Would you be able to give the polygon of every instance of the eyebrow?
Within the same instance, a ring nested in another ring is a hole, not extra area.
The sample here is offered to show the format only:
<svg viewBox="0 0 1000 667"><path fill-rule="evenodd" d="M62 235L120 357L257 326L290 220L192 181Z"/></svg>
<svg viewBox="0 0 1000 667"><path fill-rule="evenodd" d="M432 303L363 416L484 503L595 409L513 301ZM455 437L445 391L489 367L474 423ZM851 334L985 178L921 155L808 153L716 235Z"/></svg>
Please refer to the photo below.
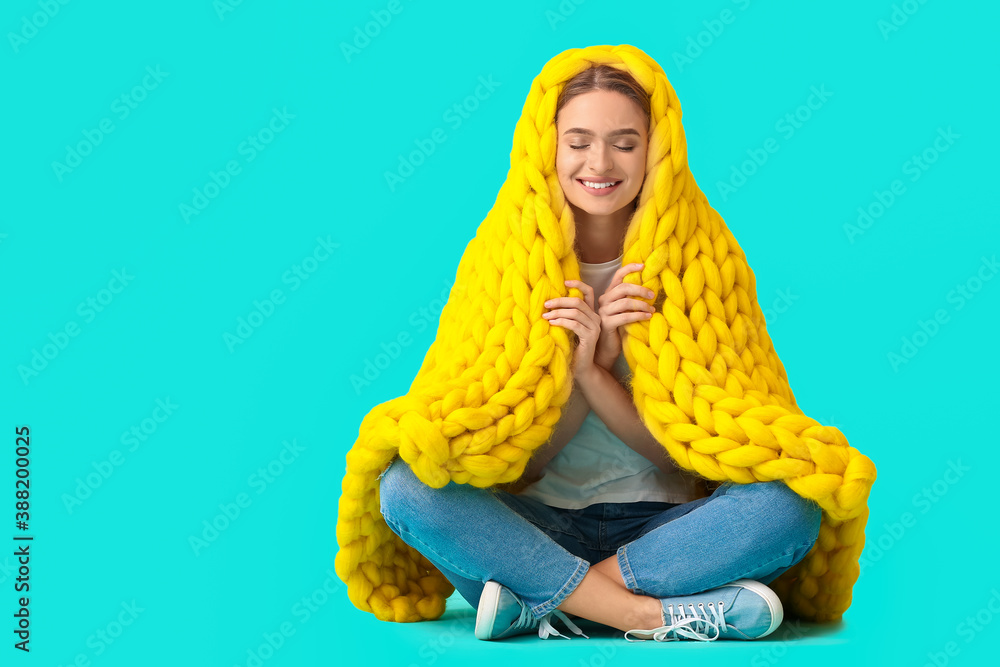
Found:
<svg viewBox="0 0 1000 667"><path fill-rule="evenodd" d="M637 131L631 128L624 128L609 132L607 136L612 137L623 135L634 135L638 137L641 136ZM593 131L584 128L580 128L571 128L565 131L562 135L571 134L579 134L591 136L595 136Z"/></svg>

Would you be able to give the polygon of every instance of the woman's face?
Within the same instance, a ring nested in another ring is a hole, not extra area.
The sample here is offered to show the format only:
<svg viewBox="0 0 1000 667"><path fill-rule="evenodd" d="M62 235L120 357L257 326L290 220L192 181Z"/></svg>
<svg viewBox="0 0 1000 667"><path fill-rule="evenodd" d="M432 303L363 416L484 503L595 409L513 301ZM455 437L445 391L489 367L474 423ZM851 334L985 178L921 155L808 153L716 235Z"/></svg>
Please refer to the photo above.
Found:
<svg viewBox="0 0 1000 667"><path fill-rule="evenodd" d="M627 207L639 193L644 179L647 144L646 118L639 106L621 93L599 90L575 96L560 110L557 120L557 145L556 164L557 176L567 199L573 206L594 216L608 216ZM594 187L610 182L610 186Z"/></svg>

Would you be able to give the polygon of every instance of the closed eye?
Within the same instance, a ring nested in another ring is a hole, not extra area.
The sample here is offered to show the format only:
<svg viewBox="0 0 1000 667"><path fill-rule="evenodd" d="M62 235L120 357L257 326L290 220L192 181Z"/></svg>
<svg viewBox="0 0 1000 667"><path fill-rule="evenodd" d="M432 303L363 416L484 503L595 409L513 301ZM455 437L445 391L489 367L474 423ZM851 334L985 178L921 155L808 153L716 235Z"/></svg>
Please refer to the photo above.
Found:
<svg viewBox="0 0 1000 667"><path fill-rule="evenodd" d="M634 146L625 147L621 146L614 146L624 152L629 152L634 150ZM570 145L570 148L578 150L583 149L589 147L589 143L588 145L584 145L578 146Z"/></svg>

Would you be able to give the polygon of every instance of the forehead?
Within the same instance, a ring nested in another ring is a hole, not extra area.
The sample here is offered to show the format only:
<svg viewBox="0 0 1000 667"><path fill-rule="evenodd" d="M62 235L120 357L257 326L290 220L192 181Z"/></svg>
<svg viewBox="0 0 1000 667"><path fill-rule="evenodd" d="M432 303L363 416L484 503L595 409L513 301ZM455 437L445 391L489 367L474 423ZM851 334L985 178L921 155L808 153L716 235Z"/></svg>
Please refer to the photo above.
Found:
<svg viewBox="0 0 1000 667"><path fill-rule="evenodd" d="M578 128L587 129L603 134L613 130L631 127L643 134L645 127L645 117L642 111L634 101L619 92L599 90L587 92L573 98L563 106L557 119L557 125L561 133L567 128L571 129Z"/></svg>

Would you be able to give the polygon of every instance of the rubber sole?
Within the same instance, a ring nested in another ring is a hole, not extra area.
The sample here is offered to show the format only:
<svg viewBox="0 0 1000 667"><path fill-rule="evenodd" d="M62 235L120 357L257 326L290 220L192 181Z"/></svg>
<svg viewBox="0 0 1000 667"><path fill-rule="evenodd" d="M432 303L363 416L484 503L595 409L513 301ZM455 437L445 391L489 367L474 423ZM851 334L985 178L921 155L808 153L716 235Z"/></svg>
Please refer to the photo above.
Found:
<svg viewBox="0 0 1000 667"><path fill-rule="evenodd" d="M492 639L489 631L492 627L496 616L501 589L501 585L493 581L487 581L481 595L477 610L475 629L475 637L481 640L488 640Z"/></svg>
<svg viewBox="0 0 1000 667"><path fill-rule="evenodd" d="M761 596L765 601L768 606L772 616L772 622L768 629L760 635L753 639L758 639L767 636L776 630L780 625L783 619L783 608L777 595L767 586L759 582L752 580L742 579L734 582L730 585L739 585Z"/></svg>

